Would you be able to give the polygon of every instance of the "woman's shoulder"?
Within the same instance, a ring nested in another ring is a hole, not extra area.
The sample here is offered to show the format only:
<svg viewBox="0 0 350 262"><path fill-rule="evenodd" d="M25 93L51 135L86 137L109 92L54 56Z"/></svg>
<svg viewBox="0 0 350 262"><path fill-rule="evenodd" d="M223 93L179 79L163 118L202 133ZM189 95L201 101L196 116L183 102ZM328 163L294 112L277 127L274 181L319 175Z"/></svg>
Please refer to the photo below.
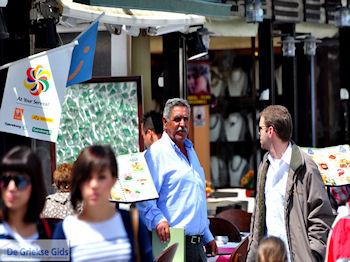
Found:
<svg viewBox="0 0 350 262"><path fill-rule="evenodd" d="M54 232L53 237L55 239L66 239L66 233L68 229L68 231L72 228L74 228L79 221L74 215L69 215L62 220L62 221L57 224Z"/></svg>
<svg viewBox="0 0 350 262"><path fill-rule="evenodd" d="M0 221L0 239L2 239L9 235L9 231L7 230L3 221L1 219Z"/></svg>

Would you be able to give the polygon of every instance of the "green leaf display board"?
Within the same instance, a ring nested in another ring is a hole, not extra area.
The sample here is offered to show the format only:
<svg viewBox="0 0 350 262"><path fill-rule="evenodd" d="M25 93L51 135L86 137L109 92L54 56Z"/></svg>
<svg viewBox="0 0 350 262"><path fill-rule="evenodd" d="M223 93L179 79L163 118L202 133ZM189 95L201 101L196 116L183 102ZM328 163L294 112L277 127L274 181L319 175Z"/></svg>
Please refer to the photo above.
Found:
<svg viewBox="0 0 350 262"><path fill-rule="evenodd" d="M141 95L140 77L128 77L124 78L112 77L114 78L93 79L84 83L67 87L65 97L62 108L62 112L59 131L56 146L56 161L58 166L65 162L74 162L79 153L84 147L95 144L111 145L117 155L133 153L139 152L140 147L139 142L139 119L142 114L140 111L142 98Z"/></svg>

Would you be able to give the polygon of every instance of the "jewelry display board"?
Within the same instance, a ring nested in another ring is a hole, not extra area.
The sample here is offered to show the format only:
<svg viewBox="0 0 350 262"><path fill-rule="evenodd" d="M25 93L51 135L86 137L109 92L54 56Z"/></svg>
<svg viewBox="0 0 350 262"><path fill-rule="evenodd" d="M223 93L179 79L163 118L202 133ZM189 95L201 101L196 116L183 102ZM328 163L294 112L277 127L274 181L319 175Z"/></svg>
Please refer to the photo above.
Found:
<svg viewBox="0 0 350 262"><path fill-rule="evenodd" d="M236 188L243 187L251 189L254 188L254 183L244 184L241 181L246 174L253 174L257 167L257 158L256 153L258 132L257 123L259 116L257 109L256 91L255 83L253 78L255 67L250 53L239 53L239 50L214 50L210 52L211 67L210 70L211 74L210 89L213 101L210 112L210 129L211 175L212 187L217 188L233 187Z"/></svg>

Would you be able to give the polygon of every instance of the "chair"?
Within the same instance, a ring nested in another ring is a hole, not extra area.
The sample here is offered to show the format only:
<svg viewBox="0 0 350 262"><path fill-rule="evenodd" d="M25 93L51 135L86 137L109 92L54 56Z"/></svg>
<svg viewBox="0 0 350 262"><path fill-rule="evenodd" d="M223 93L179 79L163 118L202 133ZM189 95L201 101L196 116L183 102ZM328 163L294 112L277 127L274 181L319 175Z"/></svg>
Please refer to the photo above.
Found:
<svg viewBox="0 0 350 262"><path fill-rule="evenodd" d="M232 223L229 221L223 218L215 217L209 217L210 223L209 228L214 237L217 236L228 236L228 241L231 242L239 242L241 241L241 237L239 229Z"/></svg>
<svg viewBox="0 0 350 262"><path fill-rule="evenodd" d="M239 244L232 253L230 257L230 262L244 262L246 258L248 244L249 242L249 237L247 236L242 243Z"/></svg>
<svg viewBox="0 0 350 262"><path fill-rule="evenodd" d="M176 252L178 245L178 243L174 243L174 244L170 246L159 254L159 256L155 258L155 261L158 262L172 262Z"/></svg>
<svg viewBox="0 0 350 262"><path fill-rule="evenodd" d="M251 213L249 213L243 210L239 209L231 209L233 208L222 211L215 216L216 217L223 218L230 221L231 222L238 227L238 229L242 232L250 232Z"/></svg>

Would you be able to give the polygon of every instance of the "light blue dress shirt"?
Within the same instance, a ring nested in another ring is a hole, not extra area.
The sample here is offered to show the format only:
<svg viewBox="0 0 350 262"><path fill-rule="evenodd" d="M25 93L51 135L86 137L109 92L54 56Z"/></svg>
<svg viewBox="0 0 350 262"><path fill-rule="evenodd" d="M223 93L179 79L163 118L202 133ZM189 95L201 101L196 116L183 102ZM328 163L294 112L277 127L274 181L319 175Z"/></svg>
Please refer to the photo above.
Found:
<svg viewBox="0 0 350 262"><path fill-rule="evenodd" d="M149 230L155 229L160 222L166 220L170 225L170 227L181 228L185 228L185 235L204 235L204 243L211 241L213 237L209 229L209 221L207 215L207 208L205 190L206 185L204 171L200 164L191 142L187 138L184 142L188 157L188 160L168 135L164 132L160 140L154 143L145 153L145 157L156 188L160 198L156 200L147 201L136 204L142 219Z"/></svg>

